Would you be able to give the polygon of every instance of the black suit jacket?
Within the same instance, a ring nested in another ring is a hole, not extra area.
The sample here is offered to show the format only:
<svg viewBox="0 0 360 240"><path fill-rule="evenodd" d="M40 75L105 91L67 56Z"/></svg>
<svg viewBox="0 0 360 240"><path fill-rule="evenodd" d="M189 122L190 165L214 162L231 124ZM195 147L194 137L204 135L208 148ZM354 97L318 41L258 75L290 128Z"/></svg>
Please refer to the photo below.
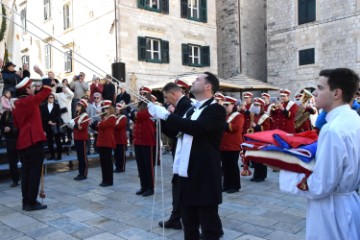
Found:
<svg viewBox="0 0 360 240"><path fill-rule="evenodd" d="M118 103L122 101L126 102L125 103L125 104L129 104L131 100L131 98L130 93L129 95L126 91L123 93L121 93L117 95L115 102Z"/></svg>
<svg viewBox="0 0 360 240"><path fill-rule="evenodd" d="M40 105L41 116L43 125L43 127L45 132L49 132L52 131L51 126L47 123L50 121L57 123L57 125L60 125L60 120L61 114L60 107L58 103L54 103L54 104L53 108L51 112L49 112L48 107L48 103L46 102Z"/></svg>
<svg viewBox="0 0 360 240"><path fill-rule="evenodd" d="M220 146L223 133L224 125L226 121L226 113L224 108L218 104L209 104L202 112L197 120L192 120L188 118L183 118L174 114L170 114L166 122L171 125L179 131L193 136L193 140L190 155L188 170L188 177L179 177L180 197L180 202L185 205L191 205L195 206L204 205L219 205L222 201L221 173L220 162ZM213 97L204 104L205 105L213 101Z"/></svg>

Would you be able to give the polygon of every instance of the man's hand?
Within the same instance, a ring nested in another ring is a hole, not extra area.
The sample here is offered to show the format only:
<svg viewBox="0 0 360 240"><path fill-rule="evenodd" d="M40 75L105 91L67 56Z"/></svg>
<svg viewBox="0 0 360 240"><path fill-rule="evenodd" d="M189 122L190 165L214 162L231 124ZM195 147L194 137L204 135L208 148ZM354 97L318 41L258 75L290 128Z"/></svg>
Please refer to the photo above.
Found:
<svg viewBox="0 0 360 240"><path fill-rule="evenodd" d="M166 120L170 114L171 113L164 108L164 107L157 105L153 103L149 103L148 106L147 104L148 110L151 116L158 119Z"/></svg>
<svg viewBox="0 0 360 240"><path fill-rule="evenodd" d="M40 75L41 77L45 75L44 74L42 70L37 66L39 65L34 65L34 71Z"/></svg>
<svg viewBox="0 0 360 240"><path fill-rule="evenodd" d="M6 126L4 129L4 132L10 132L11 130L11 128Z"/></svg>

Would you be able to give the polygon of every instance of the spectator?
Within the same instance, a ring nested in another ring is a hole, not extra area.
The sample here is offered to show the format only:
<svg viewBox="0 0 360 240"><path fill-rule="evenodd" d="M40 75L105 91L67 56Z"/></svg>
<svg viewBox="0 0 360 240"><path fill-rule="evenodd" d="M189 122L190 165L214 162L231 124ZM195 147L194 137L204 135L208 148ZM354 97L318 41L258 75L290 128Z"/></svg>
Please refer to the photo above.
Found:
<svg viewBox="0 0 360 240"><path fill-rule="evenodd" d="M11 97L15 97L16 95L16 91L15 86L21 81L21 77L15 70L16 65L11 62L7 62L4 67L4 68L1 73L3 78L4 85L3 92L4 94L4 91L9 90L11 93Z"/></svg>
<svg viewBox="0 0 360 240"><path fill-rule="evenodd" d="M91 85L90 86L90 102L91 104L94 100L94 93L98 92L98 93L102 94L103 90L103 86L100 82L100 78L96 76L94 76L93 79L93 81Z"/></svg>
<svg viewBox="0 0 360 240"><path fill-rule="evenodd" d="M113 103L112 104L114 103L115 91L115 87L113 83L110 81L112 80L111 76L107 75L106 77L106 81L103 87L103 89L102 96L103 100L109 100Z"/></svg>
<svg viewBox="0 0 360 240"><path fill-rule="evenodd" d="M122 100L125 104L129 104L131 99L130 94L127 93L125 88L123 87L118 87L120 88L120 92L117 96L115 102L116 103L120 103Z"/></svg>
<svg viewBox="0 0 360 240"><path fill-rule="evenodd" d="M3 92L3 96L1 98L1 102L2 110L1 112L8 110L11 110L12 108L10 102L11 94L10 90L4 90Z"/></svg>
<svg viewBox="0 0 360 240"><path fill-rule="evenodd" d="M90 105L89 117L92 118L91 126L96 125L96 123L100 121L102 116L98 115L102 113L102 105L101 107L102 102L102 98L100 93L95 93L94 96L94 102L91 104ZM93 144L94 148L96 154L97 152L96 142L97 138L97 131L95 128L91 128L91 131L89 131L93 134L94 140Z"/></svg>
<svg viewBox="0 0 360 240"><path fill-rule="evenodd" d="M80 72L78 76L74 76L73 81L70 83L70 87L71 89L74 93L74 97L72 103L72 112L74 116L76 105L83 96L85 95L89 88L88 85L89 84L85 82L85 73L81 72Z"/></svg>
<svg viewBox="0 0 360 240"><path fill-rule="evenodd" d="M74 98L74 93L66 86L62 86L62 92L54 94L59 104L60 108L62 123L68 123L72 118L72 111L71 107L73 96ZM65 132L67 133L67 139L66 144L71 144L72 138L72 131L70 127L66 126L64 132L60 135L62 135L62 142L65 143Z"/></svg>

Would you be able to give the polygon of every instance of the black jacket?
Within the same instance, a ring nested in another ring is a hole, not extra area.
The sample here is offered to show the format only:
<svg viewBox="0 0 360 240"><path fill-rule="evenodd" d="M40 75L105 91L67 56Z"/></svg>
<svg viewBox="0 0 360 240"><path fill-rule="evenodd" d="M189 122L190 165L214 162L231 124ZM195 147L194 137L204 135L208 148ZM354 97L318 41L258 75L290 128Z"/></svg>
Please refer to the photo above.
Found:
<svg viewBox="0 0 360 240"><path fill-rule="evenodd" d="M166 123L171 125L179 131L193 136L193 140L190 155L187 178L179 176L180 198L180 202L188 206L191 205L195 206L204 205L219 205L222 201L221 173L220 162L221 157L220 152L220 146L223 133L223 127L226 121L226 113L224 108L218 104L210 104L202 112L197 120L192 120L189 118L183 118L171 113L166 121ZM211 103L214 99L212 98L203 105Z"/></svg>
<svg viewBox="0 0 360 240"><path fill-rule="evenodd" d="M11 139L16 140L18 135L18 131L17 130L14 126L13 115L12 117L12 112L7 110L8 111L4 111L0 119L0 126L2 134L4 135L6 139ZM5 127L8 127L12 130L9 132L5 132Z"/></svg>
<svg viewBox="0 0 360 240"><path fill-rule="evenodd" d="M3 91L8 90L12 93L11 94L12 97L16 97L16 90L15 86L21 81L21 77L20 76L16 74L16 71L12 71L4 70L0 73L2 74L4 84Z"/></svg>
<svg viewBox="0 0 360 240"><path fill-rule="evenodd" d="M60 125L61 118L61 114L60 107L58 103L54 103L54 104L53 108L51 112L49 112L48 107L48 103L46 102L40 105L41 116L43 125L43 127L45 132L49 132L52 131L52 126L47 123L50 121L57 123L57 125Z"/></svg>
<svg viewBox="0 0 360 240"><path fill-rule="evenodd" d="M123 93L118 94L116 98L115 103L119 103L119 102L123 101L126 103L124 104L129 104L131 99L130 94L129 95L126 91Z"/></svg>

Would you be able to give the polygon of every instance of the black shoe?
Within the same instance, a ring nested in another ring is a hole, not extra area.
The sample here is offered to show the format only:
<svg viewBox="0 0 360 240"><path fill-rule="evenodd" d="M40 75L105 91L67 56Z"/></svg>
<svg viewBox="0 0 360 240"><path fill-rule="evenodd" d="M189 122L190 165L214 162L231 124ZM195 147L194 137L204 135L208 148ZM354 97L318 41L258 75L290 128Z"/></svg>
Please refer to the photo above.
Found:
<svg viewBox="0 0 360 240"><path fill-rule="evenodd" d="M40 202L36 202L35 205L27 205L24 210L29 211L35 211L45 209L47 208L47 205L41 204Z"/></svg>
<svg viewBox="0 0 360 240"><path fill-rule="evenodd" d="M225 192L232 194L231 193L239 192L238 191L240 190L238 189L230 189Z"/></svg>
<svg viewBox="0 0 360 240"><path fill-rule="evenodd" d="M79 174L78 176L74 178L74 180L79 181L87 179L87 177L83 175L81 175Z"/></svg>
<svg viewBox="0 0 360 240"><path fill-rule="evenodd" d="M62 158L63 157L59 156L54 159L57 161L58 161L62 159Z"/></svg>
<svg viewBox="0 0 360 240"><path fill-rule="evenodd" d="M104 187L112 186L114 184L106 183L100 183L99 186Z"/></svg>
<svg viewBox="0 0 360 240"><path fill-rule="evenodd" d="M218 238L222 238L224 234L224 232L222 229L219 231ZM200 233L199 239L204 239L203 233Z"/></svg>
<svg viewBox="0 0 360 240"><path fill-rule="evenodd" d="M53 155L49 157L48 156L47 160L51 160L55 159L55 156Z"/></svg>
<svg viewBox="0 0 360 240"><path fill-rule="evenodd" d="M251 178L250 181L255 182L261 182L265 181L265 179L255 178Z"/></svg>
<svg viewBox="0 0 360 240"><path fill-rule="evenodd" d="M153 195L154 194L154 190L150 189L151 190L146 190L142 195L143 197L147 197Z"/></svg>
<svg viewBox="0 0 360 240"><path fill-rule="evenodd" d="M18 182L14 182L9 186L11 187L15 187L19 186L19 183Z"/></svg>
<svg viewBox="0 0 360 240"><path fill-rule="evenodd" d="M139 189L136 193L136 195L141 195L147 190L140 188L142 189Z"/></svg>
<svg viewBox="0 0 360 240"><path fill-rule="evenodd" d="M223 188L222 191L222 192L226 192L230 189L227 189Z"/></svg>
<svg viewBox="0 0 360 240"><path fill-rule="evenodd" d="M167 221L161 221L160 220L159 225L162 229L163 227L169 229L181 230L182 229L182 225L180 220L169 220Z"/></svg>
<svg viewBox="0 0 360 240"><path fill-rule="evenodd" d="M119 169L116 169L112 172L117 173L123 172Z"/></svg>

